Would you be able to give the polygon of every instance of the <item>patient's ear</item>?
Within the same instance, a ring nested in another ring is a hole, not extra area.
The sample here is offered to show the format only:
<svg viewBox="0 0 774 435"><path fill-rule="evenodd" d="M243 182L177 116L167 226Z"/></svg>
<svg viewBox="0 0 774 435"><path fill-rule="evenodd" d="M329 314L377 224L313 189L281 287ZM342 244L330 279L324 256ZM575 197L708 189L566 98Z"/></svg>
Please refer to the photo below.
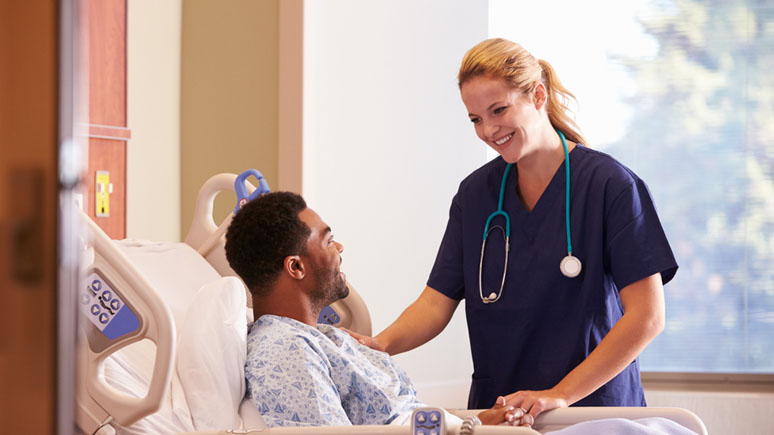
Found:
<svg viewBox="0 0 774 435"><path fill-rule="evenodd" d="M284 266L285 272L289 274L293 278L299 280L303 279L305 275L305 267L303 262L299 256L295 255L293 256L287 256L284 261Z"/></svg>

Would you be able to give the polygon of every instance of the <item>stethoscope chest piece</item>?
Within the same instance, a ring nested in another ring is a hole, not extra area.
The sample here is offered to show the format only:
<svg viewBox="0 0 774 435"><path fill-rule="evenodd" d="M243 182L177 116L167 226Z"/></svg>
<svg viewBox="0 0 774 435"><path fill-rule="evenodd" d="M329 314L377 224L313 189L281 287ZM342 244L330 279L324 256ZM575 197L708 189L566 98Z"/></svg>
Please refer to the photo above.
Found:
<svg viewBox="0 0 774 435"><path fill-rule="evenodd" d="M560 267L561 273L565 276L569 278L573 278L579 275L582 269L582 265L579 259L571 254L569 254L565 257L564 257L560 263Z"/></svg>

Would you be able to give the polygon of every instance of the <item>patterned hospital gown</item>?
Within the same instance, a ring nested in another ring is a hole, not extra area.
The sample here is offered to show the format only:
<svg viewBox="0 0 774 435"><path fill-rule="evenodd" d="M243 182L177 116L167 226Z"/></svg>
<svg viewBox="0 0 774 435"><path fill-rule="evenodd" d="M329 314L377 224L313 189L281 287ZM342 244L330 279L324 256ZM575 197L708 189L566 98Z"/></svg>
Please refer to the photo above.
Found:
<svg viewBox="0 0 774 435"><path fill-rule="evenodd" d="M265 314L250 326L247 341L247 358L245 370L248 394L268 426L355 425L373 425L388 424L398 416L424 406L416 397L416 391L406 374L388 354L371 349L359 343L346 333L328 325L313 327L289 318Z"/></svg>

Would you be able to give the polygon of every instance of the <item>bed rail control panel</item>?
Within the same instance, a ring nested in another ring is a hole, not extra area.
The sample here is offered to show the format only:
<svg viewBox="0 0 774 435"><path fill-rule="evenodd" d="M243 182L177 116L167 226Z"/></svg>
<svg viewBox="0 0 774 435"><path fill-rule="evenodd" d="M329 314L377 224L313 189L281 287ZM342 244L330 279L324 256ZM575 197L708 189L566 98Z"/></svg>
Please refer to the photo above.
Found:
<svg viewBox="0 0 774 435"><path fill-rule="evenodd" d="M322 309L318 318L318 323L323 324L334 325L334 326L340 323L341 319L340 315L330 306L327 306Z"/></svg>
<svg viewBox="0 0 774 435"><path fill-rule="evenodd" d="M446 430L443 409L431 407L424 407L414 410L411 417L411 435L446 435Z"/></svg>
<svg viewBox="0 0 774 435"><path fill-rule="evenodd" d="M140 321L134 310L108 282L94 270L86 278L84 282L84 288L80 296L80 309L82 313L104 338L100 339L99 335L92 333L88 334L90 347L97 353L121 338L140 331Z"/></svg>

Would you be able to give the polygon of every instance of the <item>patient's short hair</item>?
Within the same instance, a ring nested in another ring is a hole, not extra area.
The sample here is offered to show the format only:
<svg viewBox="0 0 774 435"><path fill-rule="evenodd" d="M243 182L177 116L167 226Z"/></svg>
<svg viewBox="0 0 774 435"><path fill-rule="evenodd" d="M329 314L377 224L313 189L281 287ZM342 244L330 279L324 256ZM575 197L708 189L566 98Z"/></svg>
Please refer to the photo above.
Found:
<svg viewBox="0 0 774 435"><path fill-rule="evenodd" d="M311 232L310 228L300 220L298 214L308 206L300 195L290 192L274 192L262 195L244 205L235 215L227 231L225 249L227 259L231 267L242 279L253 294L259 296L266 296L284 266L284 260L287 256L305 254L306 243Z"/></svg>

